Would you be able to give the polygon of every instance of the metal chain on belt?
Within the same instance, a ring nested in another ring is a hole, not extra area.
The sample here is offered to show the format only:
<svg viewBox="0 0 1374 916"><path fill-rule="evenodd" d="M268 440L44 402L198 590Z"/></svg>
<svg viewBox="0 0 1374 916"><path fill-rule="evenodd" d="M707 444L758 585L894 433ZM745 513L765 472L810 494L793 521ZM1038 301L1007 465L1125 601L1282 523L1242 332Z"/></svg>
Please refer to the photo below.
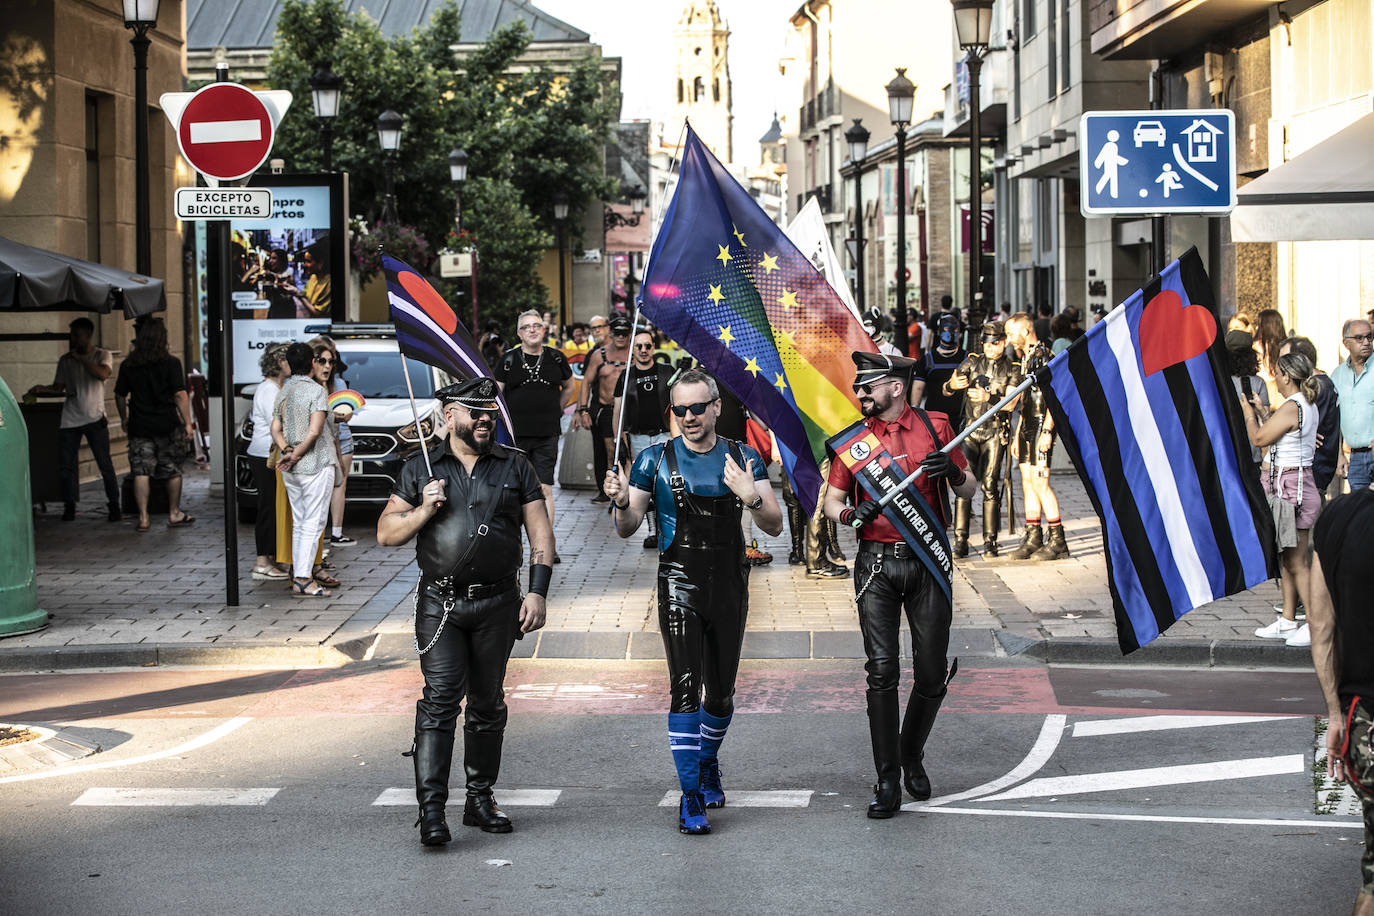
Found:
<svg viewBox="0 0 1374 916"><path fill-rule="evenodd" d="M883 555L879 554L870 567L870 575L856 594L855 598L856 604L858 604L876 577L881 572Z"/></svg>
<svg viewBox="0 0 1374 916"><path fill-rule="evenodd" d="M443 599L443 615L433 637L425 647L421 649L418 642L418 633L414 631L413 642L418 655L422 656L428 653L436 644L442 633L449 615L456 604L456 599L451 596ZM422 582L417 584L414 601L414 610L412 616L412 624L415 624L418 618L418 602L420 590L423 586Z"/></svg>

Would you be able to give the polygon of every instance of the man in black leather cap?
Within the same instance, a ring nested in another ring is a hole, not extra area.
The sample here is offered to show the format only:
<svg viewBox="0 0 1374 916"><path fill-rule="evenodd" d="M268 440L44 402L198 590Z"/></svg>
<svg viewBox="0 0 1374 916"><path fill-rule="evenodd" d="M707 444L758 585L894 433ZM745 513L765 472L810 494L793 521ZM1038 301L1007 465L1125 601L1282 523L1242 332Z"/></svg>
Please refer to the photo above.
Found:
<svg viewBox="0 0 1374 916"><path fill-rule="evenodd" d="M495 443L497 385L484 376L437 390L448 436L429 449L430 472L421 454L407 461L378 523L377 540L382 546L396 546L416 537L421 579L417 586L415 634L425 686L417 707L413 753L422 844L443 845L452 839L444 817L457 717L466 696L464 764L467 796L462 823L493 833L511 832L511 824L491 795L498 775L507 713L502 685L513 640L543 626L555 544L536 473L522 453ZM528 594L522 599L518 580L522 524L531 544Z"/></svg>
<svg viewBox="0 0 1374 916"><path fill-rule="evenodd" d="M1021 379L1016 365L1006 354L1007 338L1002 321L990 321L983 324L980 336L983 351L970 354L944 385L945 393L961 390L966 392L963 428L993 408ZM1009 408L972 432L961 444L971 470L983 493L984 557L997 557L1000 516L1003 465L1009 440L1011 412ZM962 498L956 501L954 555L961 558L968 556L968 540L971 517L971 499Z"/></svg>
<svg viewBox="0 0 1374 916"><path fill-rule="evenodd" d="M938 582L839 456L832 459L823 511L841 525L862 524L855 568L856 599L867 659L867 703L872 747L878 781L867 813L870 818L890 818L900 809L902 783L916 800L929 799L932 790L923 763L923 749L946 691L948 678L946 660L953 606ZM946 485L960 498L970 498L977 486L962 451L940 452L955 434L943 413L928 414L907 404L907 390L914 359L855 351L856 378L854 382L865 424L893 461L895 474L903 479L920 464L926 472L912 485L939 517L930 521L947 526ZM913 644L913 686L899 730L900 616L905 609Z"/></svg>

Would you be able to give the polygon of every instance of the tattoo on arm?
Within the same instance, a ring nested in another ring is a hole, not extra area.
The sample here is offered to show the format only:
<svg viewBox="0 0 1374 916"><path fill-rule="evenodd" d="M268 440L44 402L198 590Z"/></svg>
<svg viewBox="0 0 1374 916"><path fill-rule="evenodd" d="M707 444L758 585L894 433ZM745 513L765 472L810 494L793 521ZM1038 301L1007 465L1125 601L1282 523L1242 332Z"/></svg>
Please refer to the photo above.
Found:
<svg viewBox="0 0 1374 916"><path fill-rule="evenodd" d="M530 566L541 565L546 565L545 552L541 549L532 549L530 556Z"/></svg>

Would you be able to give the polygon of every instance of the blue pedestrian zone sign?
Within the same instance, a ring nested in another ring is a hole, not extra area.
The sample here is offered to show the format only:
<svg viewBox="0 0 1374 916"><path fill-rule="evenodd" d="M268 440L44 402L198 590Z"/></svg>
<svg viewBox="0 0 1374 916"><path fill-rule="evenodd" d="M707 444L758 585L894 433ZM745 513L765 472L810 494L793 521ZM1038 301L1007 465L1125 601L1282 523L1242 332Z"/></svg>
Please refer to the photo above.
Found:
<svg viewBox="0 0 1374 916"><path fill-rule="evenodd" d="M1236 177L1233 111L1223 109L1153 110L1087 112L1082 115L1079 130L1081 211L1086 217L1129 214L1228 213L1236 206Z"/></svg>

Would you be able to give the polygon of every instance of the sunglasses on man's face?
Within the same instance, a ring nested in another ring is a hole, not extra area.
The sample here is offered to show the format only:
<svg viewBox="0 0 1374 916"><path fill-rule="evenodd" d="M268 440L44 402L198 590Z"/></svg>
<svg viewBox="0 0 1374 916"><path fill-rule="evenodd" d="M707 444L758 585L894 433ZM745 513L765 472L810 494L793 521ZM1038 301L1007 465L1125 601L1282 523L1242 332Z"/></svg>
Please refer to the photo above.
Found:
<svg viewBox="0 0 1374 916"><path fill-rule="evenodd" d="M605 323L600 325L590 325L589 328L591 330L600 330L604 329L608 327Z"/></svg>
<svg viewBox="0 0 1374 916"><path fill-rule="evenodd" d="M654 349L654 345L652 343L648 344L636 344L634 348L637 350L643 350L650 351Z"/></svg>
<svg viewBox="0 0 1374 916"><path fill-rule="evenodd" d="M872 395L875 385L879 385L886 384L895 380L891 379L886 379L872 383L856 384L852 386L855 393L859 395Z"/></svg>
<svg viewBox="0 0 1374 916"><path fill-rule="evenodd" d="M530 330L542 330L545 326L542 324L527 324L519 327L518 330L522 332Z"/></svg>
<svg viewBox="0 0 1374 916"><path fill-rule="evenodd" d="M689 411L695 416L701 416L712 403L715 403L715 398L714 400L686 405L671 405L672 413L679 418L685 417Z"/></svg>

